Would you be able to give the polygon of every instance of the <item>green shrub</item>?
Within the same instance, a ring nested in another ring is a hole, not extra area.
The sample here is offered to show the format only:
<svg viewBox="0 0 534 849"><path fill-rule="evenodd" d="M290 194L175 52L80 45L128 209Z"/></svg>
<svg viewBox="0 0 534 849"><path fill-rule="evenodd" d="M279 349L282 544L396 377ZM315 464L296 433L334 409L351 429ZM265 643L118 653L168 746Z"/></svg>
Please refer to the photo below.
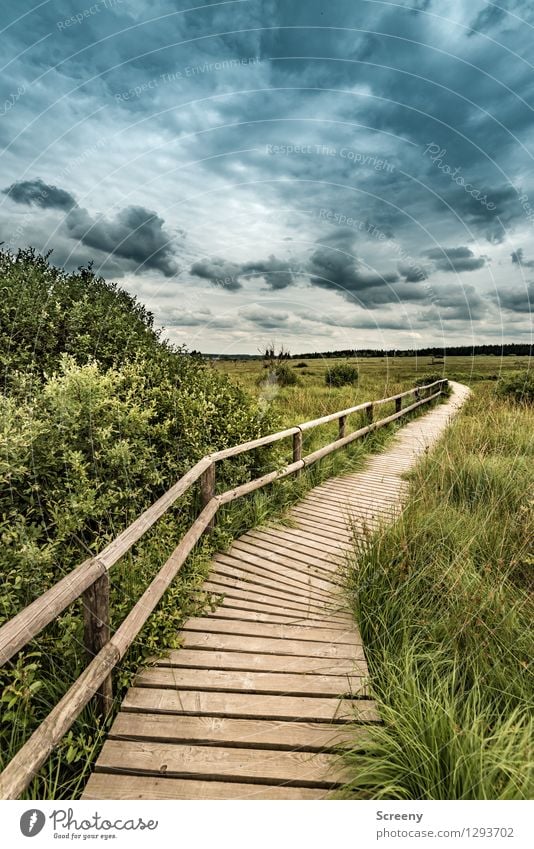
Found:
<svg viewBox="0 0 534 849"><path fill-rule="evenodd" d="M69 274L49 263L48 256L42 257L32 249L18 251L16 255L0 249L0 286L2 290L0 301L0 365L8 380L13 371L22 370L42 376L59 368L61 355L68 353L81 365L96 359L104 367L114 366L143 355L166 357L172 348L160 340L160 333L153 328L153 315L130 294L93 273L90 266Z"/></svg>
<svg viewBox="0 0 534 849"><path fill-rule="evenodd" d="M531 405L534 404L534 371L530 370L516 373L507 378L503 379L497 386L497 392L501 397L505 397L515 402L527 404Z"/></svg>
<svg viewBox="0 0 534 849"><path fill-rule="evenodd" d="M444 374L427 374L429 375L424 375L416 379L413 386L422 386L430 384L435 382L439 380L444 380Z"/></svg>
<svg viewBox="0 0 534 849"><path fill-rule="evenodd" d="M348 363L340 363L328 369L325 375L325 381L328 386L333 387L340 387L346 385L354 385L358 380L359 375L356 367Z"/></svg>
<svg viewBox="0 0 534 849"><path fill-rule="evenodd" d="M267 376L261 375L257 382L260 385L265 385L285 387L298 385L298 379L295 373L287 363L278 363L270 366Z"/></svg>
<svg viewBox="0 0 534 849"><path fill-rule="evenodd" d="M95 554L163 493L204 454L256 438L277 429L275 418L223 374L194 357L161 341L145 308L127 293L93 275L89 268L68 276L30 250L13 256L0 251L0 345L4 393L0 395L0 568L3 583L0 599L0 623L9 619L90 555ZM78 600L0 671L2 722L0 729L0 763L8 761L86 665L82 636L82 603ZM112 629L117 627L161 567L196 514L198 494L195 489L185 495L110 572ZM180 624L202 604L191 590L199 588L210 541L203 541L194 557L189 559L113 677L120 686L127 683L135 666L159 647L177 643ZM84 772L100 741L102 731L88 707L28 791L29 798L70 798L78 792ZM226 489L261 474L271 456L270 447L219 463L217 486Z"/></svg>

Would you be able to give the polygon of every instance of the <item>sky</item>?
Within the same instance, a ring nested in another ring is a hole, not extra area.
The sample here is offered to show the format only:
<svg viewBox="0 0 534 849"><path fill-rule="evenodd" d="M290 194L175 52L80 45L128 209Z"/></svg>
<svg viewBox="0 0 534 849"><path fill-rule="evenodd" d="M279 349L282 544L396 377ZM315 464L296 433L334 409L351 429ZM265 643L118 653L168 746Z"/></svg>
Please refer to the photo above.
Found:
<svg viewBox="0 0 534 849"><path fill-rule="evenodd" d="M271 342L294 353L349 348L403 348L531 341L534 294L534 4L517 0L504 2L413 0L226 0L217 3L175 0L71 0L3 0L0 29L0 241L12 251L31 245L70 271L93 260L95 271L140 297L172 342L209 353L256 353Z"/></svg>

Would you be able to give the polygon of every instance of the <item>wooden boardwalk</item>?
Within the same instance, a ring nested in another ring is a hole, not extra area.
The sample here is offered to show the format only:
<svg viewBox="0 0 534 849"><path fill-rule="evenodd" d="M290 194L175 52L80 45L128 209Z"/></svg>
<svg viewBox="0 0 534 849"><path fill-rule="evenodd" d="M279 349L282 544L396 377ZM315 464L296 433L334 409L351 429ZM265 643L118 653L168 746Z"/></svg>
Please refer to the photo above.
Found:
<svg viewBox="0 0 534 849"><path fill-rule="evenodd" d="M343 596L340 570L354 534L392 519L401 509L406 486L402 476L442 434L449 420L470 394L466 387L451 382L452 398L402 428L386 452L369 457L364 470L328 480L314 489L289 513L293 524L252 530L234 542L229 551L215 556L204 590L215 599L214 612L185 622L182 647L141 671L126 695L83 794L82 799L324 799L347 778L338 751L344 745L365 747L367 725L380 721L375 703L366 694L367 667L360 634Z"/></svg>

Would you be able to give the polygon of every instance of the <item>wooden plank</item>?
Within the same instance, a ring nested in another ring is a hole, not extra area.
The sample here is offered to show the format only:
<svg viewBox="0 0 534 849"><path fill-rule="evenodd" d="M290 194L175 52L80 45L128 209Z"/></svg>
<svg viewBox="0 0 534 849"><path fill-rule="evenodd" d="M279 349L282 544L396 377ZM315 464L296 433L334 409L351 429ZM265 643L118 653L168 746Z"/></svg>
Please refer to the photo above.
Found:
<svg viewBox="0 0 534 849"><path fill-rule="evenodd" d="M204 745L234 745L243 748L256 748L276 750L300 750L313 752L332 751L347 746L353 749L365 750L369 739L369 732L366 726L320 723L290 722L254 719L215 718L210 716L183 716L178 719L173 715L120 712L117 716L109 733L111 739L147 739L160 742L184 743L189 742Z"/></svg>
<svg viewBox="0 0 534 849"><path fill-rule="evenodd" d="M246 539L247 551L251 551L258 556L267 557L271 562L289 565L293 568L306 573L311 573L331 582L335 574L331 564L309 554L304 554L282 545L271 545L261 538L247 535ZM235 550L245 550L240 547Z"/></svg>
<svg viewBox="0 0 534 849"><path fill-rule="evenodd" d="M309 625L303 626L297 625L258 623L246 621L218 619L207 616L192 618L185 623L183 632L187 633L193 631L203 633L230 634L254 637L294 641L301 641L304 645L310 641L332 643L336 645L361 646L362 642L359 634L353 626L342 630L337 629L319 628Z"/></svg>
<svg viewBox="0 0 534 849"><path fill-rule="evenodd" d="M292 515L299 523L301 518L309 520L313 522L316 529L320 532L326 531L338 539L350 540L350 532L347 519L335 514L322 514L320 510L310 505L304 505L292 510Z"/></svg>
<svg viewBox="0 0 534 849"><path fill-rule="evenodd" d="M323 590L314 586L297 583L293 584L289 581L282 581L267 569L239 560L228 555L217 555L213 562L214 568L212 574L218 574L239 580L243 580L251 584L257 585L263 588L286 593L304 601L309 600L316 604L327 603L329 599L329 594Z"/></svg>
<svg viewBox="0 0 534 849"><path fill-rule="evenodd" d="M348 606L341 598L334 595L328 600L317 600L304 596L282 592L270 587L265 587L260 584L251 583L249 575L247 581L242 578L213 572L208 578L206 586L215 587L232 594L237 593L244 598L264 600L291 610L300 611L309 611L311 615L318 614L320 618L333 615L337 612L344 612L347 616Z"/></svg>
<svg viewBox="0 0 534 849"><path fill-rule="evenodd" d="M382 509L365 505L354 505L351 510L352 518L357 520L371 518L380 514L389 514L390 508L384 508ZM303 530L305 529L308 533L312 533L315 526L315 521L312 516L304 516L299 514L295 517L298 521L299 525ZM350 530L346 533L350 535ZM350 536L346 538L350 539Z"/></svg>
<svg viewBox="0 0 534 849"><path fill-rule="evenodd" d="M290 542L293 538L297 543L300 539L306 546L317 553L322 553L331 557L333 562L334 558L340 559L346 549L342 544L324 540L319 540L304 532L297 527L288 526L280 527L278 533L280 537Z"/></svg>
<svg viewBox="0 0 534 849"><path fill-rule="evenodd" d="M328 597L332 590L332 581L328 579L323 579L280 564L276 564L266 558L255 555L248 555L246 551L232 549L226 553L216 554L213 559L214 564L228 566L241 571L246 570L255 575L259 575L268 579L285 592L300 592L307 595L310 590L320 598Z"/></svg>
<svg viewBox="0 0 534 849"><path fill-rule="evenodd" d="M221 576L214 576L212 580L208 580L204 585L206 592L212 596L223 597L223 604L235 607L240 606L253 610L274 609L289 615L298 615L311 618L336 618L340 621L348 618L347 607L343 612L338 605L336 608L333 600L325 604L320 603L316 606L305 602L301 603L287 595L264 593L260 588L256 591L246 582L237 582L232 579Z"/></svg>
<svg viewBox="0 0 534 849"><path fill-rule="evenodd" d="M149 775L165 775L171 777L193 777L206 780L238 780L256 783L295 784L306 787L333 787L349 775L347 767L342 767L339 759L334 755L302 752L282 752L221 747L186 746L142 741L123 741L107 740L102 749L96 771L115 771Z"/></svg>
<svg viewBox="0 0 534 849"><path fill-rule="evenodd" d="M244 636L228 634L203 634L198 632L183 630L183 647L199 649L205 648L209 649L234 651L261 652L266 654L291 655L322 658L326 660L331 658L364 659L363 650L360 646L353 646L346 644L331 644L318 641L306 641L305 645L299 640L282 639L258 637L248 637L245 642Z"/></svg>
<svg viewBox="0 0 534 849"><path fill-rule="evenodd" d="M353 700L345 699L272 695L256 695L244 693L219 693L196 691L177 691L168 689L142 688L133 687L128 690L123 703L123 710L157 713L170 713L178 715L205 715L251 719L256 718L269 719L331 722L378 721L378 715L375 703L370 700L358 699Z"/></svg>
<svg viewBox="0 0 534 849"><path fill-rule="evenodd" d="M380 505L367 503L358 504L354 504L348 512L345 524L345 528L350 528L352 523L362 517L381 515L386 515L399 510L399 505L391 502L384 502ZM328 523L328 519L321 518L318 511L314 511L314 514L311 510L305 511L300 509L293 514L298 522L303 521L314 524L319 523Z"/></svg>
<svg viewBox="0 0 534 849"><path fill-rule="evenodd" d="M369 479L359 485L349 485L333 483L317 489L314 493L314 497L325 495L327 499L337 494L347 498L357 500L368 497L374 498L389 497L397 497L402 488L402 482L400 478L396 486L379 483L378 481Z"/></svg>
<svg viewBox="0 0 534 849"><path fill-rule="evenodd" d="M339 540L341 549L341 545L343 546L342 550L346 551L350 546L351 535L349 530L342 532L338 529L334 529L329 525L320 525L318 521L312 516L308 517L301 515L293 515L299 529L306 530L310 537L319 543L323 540L327 539L332 541Z"/></svg>
<svg viewBox="0 0 534 849"><path fill-rule="evenodd" d="M367 676L367 666L363 657L333 658L264 654L260 652L203 650L196 650L183 648L169 651L164 657L158 658L155 662L157 666L171 666L179 668L194 668L274 672L299 672L303 674L330 674L340 676Z"/></svg>
<svg viewBox="0 0 534 849"><path fill-rule="evenodd" d="M316 589L304 584L278 580L275 574L271 571L246 562L228 555L217 555L217 559L213 559L213 570L209 577L211 581L211 574L224 576L228 579L247 584L249 590L255 590L264 594L286 596L290 601L293 596L294 600L304 606L310 603L320 606L328 603L330 594L320 589Z"/></svg>
<svg viewBox="0 0 534 849"><path fill-rule="evenodd" d="M189 669L178 669L170 667L151 667L140 672L135 679L135 687L166 688L177 690L198 690L225 693L247 692L256 694L335 697L346 696L360 697L366 694L366 681L362 678L314 674L274 673Z"/></svg>
<svg viewBox="0 0 534 849"><path fill-rule="evenodd" d="M345 531L340 528L334 529L329 526L322 526L314 525L312 519L312 525L308 532L310 543L313 542L318 545L323 545L328 544L336 546L339 551L344 551L349 543L350 539L349 531ZM297 528L301 527L302 518L293 515L292 518L295 522Z"/></svg>
<svg viewBox="0 0 534 849"><path fill-rule="evenodd" d="M277 529L271 529L267 527L262 527L248 533L246 537L255 539L257 544L273 546L273 550L276 546L285 551L290 551L291 555L307 562L309 557L311 562L315 563L323 568L330 570L336 568L336 554L324 549L320 551L307 545L307 541L294 536L288 536L288 532L292 531L292 527L280 525Z"/></svg>
<svg viewBox="0 0 534 849"><path fill-rule="evenodd" d="M224 800L228 799L243 800L316 800L327 799L330 791L316 788L265 785L252 783L248 784L236 782L221 782L210 780L178 779L99 772L91 776L82 795L82 800L130 800L137 799L160 800Z"/></svg>
<svg viewBox="0 0 534 849"><path fill-rule="evenodd" d="M337 622L331 619L315 619L305 616L285 613L261 612L256 610L252 610L247 606L235 608L225 603L217 608L210 614L210 618L233 620L249 621L259 623L263 622L273 624L298 625L305 625L317 628L330 629L342 632L348 627L350 627L350 623Z"/></svg>
<svg viewBox="0 0 534 849"><path fill-rule="evenodd" d="M339 529L342 534L347 531L347 517L349 509L349 504L345 501L341 504L334 503L330 497L321 497L317 494L313 499L305 500L292 508L291 514L293 515L297 512L302 511L316 516L324 523Z"/></svg>
<svg viewBox="0 0 534 849"><path fill-rule="evenodd" d="M291 588L286 585L281 589L277 589L277 585L275 580L270 581L246 567L236 569L224 563L214 563L214 569L208 577L209 580L219 582L224 579L228 581L233 581L236 588L245 586L251 591L255 591L262 596L268 596L278 599L279 604L286 600L291 602ZM317 595L311 592L307 594L305 588L298 587L293 590L293 597L303 608L328 609L330 602L327 595Z"/></svg>
<svg viewBox="0 0 534 849"><path fill-rule="evenodd" d="M327 609L312 611L306 608L302 609L292 609L271 599L270 603L264 598L265 603L260 603L257 598L242 599L238 597L232 597L231 593L221 597L221 587L218 593L208 593L213 603L208 615L223 618L233 618L237 619L241 617L258 621L266 621L271 618L275 621L282 620L295 624L299 623L339 629L349 627L354 627L354 621L348 614ZM215 597L218 601L217 606L213 606Z"/></svg>
<svg viewBox="0 0 534 849"><path fill-rule="evenodd" d="M243 543L239 545L233 545L228 553L229 556L239 561L260 566L281 577L287 577L290 584L298 583L316 587L330 593L332 585L332 575L318 574L310 565L307 569L304 564L293 561L289 558L285 558L275 553L257 549L252 545Z"/></svg>
<svg viewBox="0 0 534 849"><path fill-rule="evenodd" d="M84 630L84 647L90 662L108 642L110 638L109 599L109 574L106 572L91 585L82 595ZM106 717L113 705L112 675L108 675L97 691L95 697L95 707L97 714L101 717Z"/></svg>

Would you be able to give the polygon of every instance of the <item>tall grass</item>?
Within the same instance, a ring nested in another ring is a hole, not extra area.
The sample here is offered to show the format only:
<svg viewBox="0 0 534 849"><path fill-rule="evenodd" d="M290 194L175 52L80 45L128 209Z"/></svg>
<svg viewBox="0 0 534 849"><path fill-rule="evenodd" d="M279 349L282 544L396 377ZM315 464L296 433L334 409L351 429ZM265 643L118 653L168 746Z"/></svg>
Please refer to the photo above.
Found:
<svg viewBox="0 0 534 849"><path fill-rule="evenodd" d="M412 475L410 503L399 521L359 544L349 575L350 590L367 654L373 695L377 699L384 724L371 729L371 743L365 753L348 755L354 777L343 793L395 799L525 799L534 792L534 762L532 749L534 688L530 665L534 647L532 632L532 580L534 524L532 473L534 409L508 405L487 386L481 387L449 430L437 451L423 462Z"/></svg>

